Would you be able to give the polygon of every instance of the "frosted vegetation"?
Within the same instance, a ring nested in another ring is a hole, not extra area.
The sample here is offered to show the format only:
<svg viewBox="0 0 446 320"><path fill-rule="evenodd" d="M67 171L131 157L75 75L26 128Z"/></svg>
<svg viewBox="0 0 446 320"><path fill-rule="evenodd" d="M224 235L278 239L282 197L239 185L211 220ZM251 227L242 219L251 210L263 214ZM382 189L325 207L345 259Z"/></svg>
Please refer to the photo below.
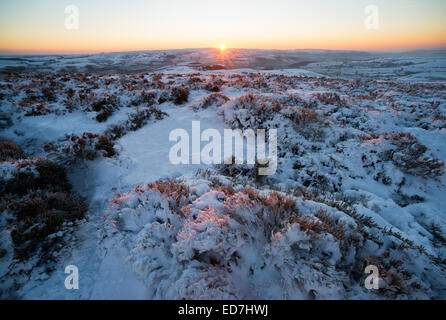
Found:
<svg viewBox="0 0 446 320"><path fill-rule="evenodd" d="M184 73L105 74L85 73L3 73L0 83L1 112L0 117L0 298L56 298L245 299L361 299L446 298L446 226L444 161L446 157L446 85L442 82L415 82L331 79L304 72L285 75L272 72L205 71ZM278 162L276 175L259 177L256 165L176 166L169 164L169 131L178 128L189 129L193 119L215 129L278 129ZM81 278L80 290L68 291L63 287L64 267L70 264L78 265ZM380 290L367 290L364 286L366 265L376 265L380 271Z"/></svg>

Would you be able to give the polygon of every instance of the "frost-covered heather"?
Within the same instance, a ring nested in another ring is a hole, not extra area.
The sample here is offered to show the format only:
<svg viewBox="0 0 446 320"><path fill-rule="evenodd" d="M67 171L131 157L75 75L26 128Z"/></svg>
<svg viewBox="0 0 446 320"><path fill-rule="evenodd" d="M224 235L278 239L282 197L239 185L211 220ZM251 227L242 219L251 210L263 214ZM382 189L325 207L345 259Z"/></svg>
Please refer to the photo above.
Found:
<svg viewBox="0 0 446 320"><path fill-rule="evenodd" d="M66 248L54 255L50 268L45 268L48 258L38 250L22 260L12 260L13 238L8 230L14 209L2 207L2 249L9 258L0 260L0 296L27 298L257 298L280 299L366 298L445 298L446 223L444 162L446 158L446 85L442 82L414 82L330 79L300 72L298 76L274 72L207 71L188 73L102 74L66 73L4 73L0 85L0 135L10 140L0 140L2 197L8 200L12 193L8 188L13 177L24 170L37 171L36 159L48 159L65 170L74 190L85 198L89 207L85 221L69 232L60 234ZM191 121L200 121L203 129L278 129L278 169L275 175L263 177L256 174L257 166L176 166L169 163L169 133L178 127L190 131ZM77 265L82 279L79 291L68 291L63 287L64 267L70 264ZM379 266L381 290L371 291L364 289L365 267L371 264ZM38 239L43 242L53 234L44 233ZM23 198L35 194L26 191ZM38 267L33 261L44 261ZM17 149L10 139L24 150Z"/></svg>
<svg viewBox="0 0 446 320"><path fill-rule="evenodd" d="M0 293L1 297L14 298L18 296L15 291L26 279L27 270L44 265L47 271L53 270L55 259L60 253L65 241L69 241L71 237L72 226L83 218L87 209L83 199L73 192L67 178L65 169L59 165L44 158L34 158L26 156L17 145L12 142L2 138L2 151L14 149L14 154L8 153L7 160L0 163L0 209L2 213L0 217L1 234L0 255L2 260L0 271L2 276L0 280ZM25 277L21 277L24 272Z"/></svg>
<svg viewBox="0 0 446 320"><path fill-rule="evenodd" d="M190 177L187 185L180 181L157 182L137 187L129 193L117 195L111 202L110 208L104 216L103 250L113 247L125 248L127 262L146 286L151 297L165 299L314 299L370 297L381 298L412 297L425 298L435 295L426 277L436 278L443 283L440 275L430 275L411 257L415 250L391 250L405 243L391 235L384 233L369 234L374 228L361 221L355 213L287 194L274 191L259 191L249 188L221 183L216 175L212 181ZM363 269L371 261L382 269L382 290L374 295L363 288ZM383 243L381 250L377 250L377 245L373 237L378 235ZM441 272L440 267L434 266L432 272ZM431 263L427 257L422 257L423 263Z"/></svg>

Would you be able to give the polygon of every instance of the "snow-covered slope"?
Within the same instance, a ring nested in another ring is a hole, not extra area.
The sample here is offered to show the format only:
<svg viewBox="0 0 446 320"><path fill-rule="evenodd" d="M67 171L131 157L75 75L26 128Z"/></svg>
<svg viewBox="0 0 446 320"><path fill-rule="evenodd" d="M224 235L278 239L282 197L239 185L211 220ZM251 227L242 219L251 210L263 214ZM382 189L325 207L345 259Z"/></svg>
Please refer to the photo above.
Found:
<svg viewBox="0 0 446 320"><path fill-rule="evenodd" d="M298 69L301 74L303 69L309 72L337 78L360 79L442 81L446 80L446 50L419 51L395 53L317 50L269 50L247 49L228 49L222 53L219 49L210 49L190 49L124 52L69 55L0 55L0 70L19 72L39 71L58 72L86 72L115 73L160 72L174 71L178 73L193 72L207 70L236 70L240 69L261 70L268 70L293 75L293 69Z"/></svg>
<svg viewBox="0 0 446 320"><path fill-rule="evenodd" d="M26 156L17 151L0 163L2 190L10 190L2 195L0 285L1 298L87 299L240 298L294 299L359 298L445 298L446 214L444 207L446 143L446 88L444 83L330 79L302 71L198 71L171 69L162 74L28 73L20 75L3 73L0 85L1 109L1 136L21 146ZM10 201L28 196L7 188L23 171L33 182L39 179L39 162L45 159L65 168L74 193L84 196L88 210L83 217L60 225L49 237L56 239L49 248L35 248L29 258L17 257L17 239L10 235L23 221ZM276 175L261 178L251 166L173 165L169 160L171 131L180 127L191 133L192 121L200 121L201 129L252 128L278 129L279 161ZM380 290L369 290L364 287L366 265L376 265L380 271ZM65 290L66 265L77 265L80 275L80 290Z"/></svg>

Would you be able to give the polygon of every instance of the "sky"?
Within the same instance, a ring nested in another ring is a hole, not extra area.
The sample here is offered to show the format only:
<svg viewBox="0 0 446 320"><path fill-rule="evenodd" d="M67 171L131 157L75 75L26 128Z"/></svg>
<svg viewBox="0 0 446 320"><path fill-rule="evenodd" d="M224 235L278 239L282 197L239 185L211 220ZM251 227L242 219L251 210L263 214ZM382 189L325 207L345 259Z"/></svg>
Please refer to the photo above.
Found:
<svg viewBox="0 0 446 320"><path fill-rule="evenodd" d="M218 47L223 43L229 48L292 49L387 50L404 50L425 48L446 47L446 0L236 0L53 0L0 0L0 53L79 53L165 49L200 48ZM67 29L65 8L69 5L75 5L79 10L78 29ZM368 5L374 5L378 10L378 16L364 10ZM365 20L379 22L373 29L366 28Z"/></svg>

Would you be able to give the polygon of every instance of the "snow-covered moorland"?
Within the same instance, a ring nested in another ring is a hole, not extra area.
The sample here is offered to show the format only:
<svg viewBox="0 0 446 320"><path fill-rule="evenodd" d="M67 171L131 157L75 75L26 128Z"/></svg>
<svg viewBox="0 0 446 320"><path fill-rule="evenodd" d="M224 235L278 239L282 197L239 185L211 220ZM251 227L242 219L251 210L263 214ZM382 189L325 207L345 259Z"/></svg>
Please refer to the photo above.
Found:
<svg viewBox="0 0 446 320"><path fill-rule="evenodd" d="M81 73L3 73L0 84L1 113L0 118L0 298L95 299L131 298L138 299L259 299L371 299L446 298L446 226L444 161L446 157L446 85L442 82L404 82L331 79L300 71L293 73L224 70L180 73L109 74ZM190 131L192 121L200 121L202 129L278 129L278 171L272 176L258 176L255 165L174 165L169 162L169 133L178 127ZM64 285L67 265L77 265L80 277L79 290L67 290ZM365 289L368 264L379 268L379 290Z"/></svg>

